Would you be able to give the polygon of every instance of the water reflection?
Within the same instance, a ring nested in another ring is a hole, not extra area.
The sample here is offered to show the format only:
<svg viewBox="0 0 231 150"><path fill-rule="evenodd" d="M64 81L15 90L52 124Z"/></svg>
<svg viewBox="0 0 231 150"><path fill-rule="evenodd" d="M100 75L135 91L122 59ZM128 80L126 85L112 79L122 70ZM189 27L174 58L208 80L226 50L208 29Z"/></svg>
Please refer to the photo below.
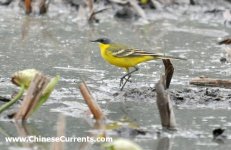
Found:
<svg viewBox="0 0 231 150"><path fill-rule="evenodd" d="M18 137L27 137L31 135L32 135L28 129L29 127L29 126L25 124L27 123L21 122L23 123L19 122L15 122L15 126L18 133ZM20 145L25 148L32 148L36 145L33 143L25 142L21 142Z"/></svg>
<svg viewBox="0 0 231 150"><path fill-rule="evenodd" d="M172 148L171 143L171 139L167 137L162 137L164 138L158 139L158 142L156 150L171 150Z"/></svg>
<svg viewBox="0 0 231 150"><path fill-rule="evenodd" d="M105 125L105 120L96 120L94 123L93 128L85 137L89 138L87 137L93 138L95 139L99 137L103 137L105 138L107 137ZM89 150L92 146L94 143L90 141L85 141L87 142L81 142L81 143L78 147L77 145L77 150Z"/></svg>
<svg viewBox="0 0 231 150"><path fill-rule="evenodd" d="M46 149L48 148L46 144L35 141L37 140L35 139L40 137L40 131L38 130L33 126L29 125L25 122L15 122L13 123L17 132L17 135L7 135L4 137L16 137L23 138L23 137L27 139L27 140L31 140L34 142L10 142L13 144L10 147L13 149L19 149L16 147L19 147L28 149L33 149L37 147L38 148L42 149Z"/></svg>

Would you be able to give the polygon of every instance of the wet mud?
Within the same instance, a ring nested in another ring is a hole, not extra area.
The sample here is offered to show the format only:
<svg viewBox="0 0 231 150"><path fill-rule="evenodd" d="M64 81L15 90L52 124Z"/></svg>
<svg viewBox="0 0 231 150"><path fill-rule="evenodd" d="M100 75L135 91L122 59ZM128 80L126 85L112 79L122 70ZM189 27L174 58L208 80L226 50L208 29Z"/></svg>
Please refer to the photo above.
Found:
<svg viewBox="0 0 231 150"><path fill-rule="evenodd" d="M169 89L168 92L172 101L175 102L172 104L178 105L182 105L196 108L197 106L204 105L204 106L212 104L219 104L224 105L225 108L230 107L231 103L231 95L229 90L228 89L209 87L186 87L188 88L180 89ZM117 99L123 100L138 101L150 101L152 102L156 100L156 95L155 88L143 88L141 89L137 88L133 88L131 89L127 89L121 92L116 92L113 96Z"/></svg>

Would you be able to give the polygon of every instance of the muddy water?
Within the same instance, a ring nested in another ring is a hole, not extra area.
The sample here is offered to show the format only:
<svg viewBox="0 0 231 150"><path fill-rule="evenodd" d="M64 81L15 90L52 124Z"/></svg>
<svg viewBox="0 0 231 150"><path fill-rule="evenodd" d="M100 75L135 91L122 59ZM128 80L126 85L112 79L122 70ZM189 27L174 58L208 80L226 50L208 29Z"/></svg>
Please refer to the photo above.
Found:
<svg viewBox="0 0 231 150"><path fill-rule="evenodd" d="M119 78L123 74L123 70L114 67L104 62L100 56L98 46L88 41L100 37L108 37L117 42L125 43L134 47L141 48L154 52L160 52L177 56L188 58L188 61L173 61L175 68L175 72L170 90L181 90L185 88L192 88L199 89L188 84L191 78L203 75L215 78L230 78L230 64L226 63L223 64L218 60L225 55L224 47L218 46L216 43L220 37L228 36L231 29L224 27L221 20L213 20L207 18L215 18L211 15L207 15L203 20L199 17L194 18L189 16L173 17L164 13L146 25L132 25L128 22L111 20L102 22L94 27L82 26L78 23L78 18L73 14L66 18L67 14L56 15L51 12L50 15L41 17L26 17L22 14L12 13L10 9L0 9L5 11L9 14L0 18L0 62L1 66L0 81L0 95L9 97L13 91L18 90L10 82L10 77L13 72L28 68L35 68L42 71L47 74L52 75L60 74L61 80L47 103L37 112L33 116L29 121L27 128L29 133L42 136L56 136L55 123L56 125L57 117L61 112L66 116L67 124L66 136L87 136L92 129L92 125L88 110L78 90L77 85L81 80L85 80L98 102L102 107L110 121L117 121L125 118L144 129L150 131L145 135L139 135L133 139L146 150L165 150L168 145L174 150L181 150L185 149L190 150L198 149L202 150L221 149L230 149L231 130L230 103L221 101L208 103L186 103L182 105L174 105L179 131L174 134L162 134L159 138L156 132L161 128L157 109L155 105L155 98L150 90L155 84L163 70L163 66L161 61L154 61L140 65L140 69L132 78L133 82L128 84L123 92L119 92ZM17 143L10 144L5 142L4 136L18 136L22 134L14 124L8 121L1 114L0 129L0 144L1 150L8 149L12 150L21 148L25 150L28 145ZM212 141L211 131L217 127L225 128L229 139L223 144L218 144ZM31 149L39 149L44 150L49 149L50 143L37 143L35 144L30 144ZM80 143L69 143L65 145L67 149L80 149L83 145ZM95 144L90 147L95 150L100 149L100 144ZM116 136L114 132L109 132L109 135ZM230 90L222 90L226 95ZM198 101L200 101L198 94Z"/></svg>

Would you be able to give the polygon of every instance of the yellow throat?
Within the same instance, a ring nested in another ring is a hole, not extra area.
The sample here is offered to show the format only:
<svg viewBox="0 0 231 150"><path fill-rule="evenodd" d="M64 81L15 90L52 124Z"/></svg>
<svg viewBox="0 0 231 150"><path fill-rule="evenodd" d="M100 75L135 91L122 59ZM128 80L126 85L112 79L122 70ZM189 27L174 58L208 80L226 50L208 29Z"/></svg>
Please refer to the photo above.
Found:
<svg viewBox="0 0 231 150"><path fill-rule="evenodd" d="M101 54L101 55L105 60L105 57L107 52L107 48L111 47L110 46L109 44L104 44L100 43L99 46Z"/></svg>

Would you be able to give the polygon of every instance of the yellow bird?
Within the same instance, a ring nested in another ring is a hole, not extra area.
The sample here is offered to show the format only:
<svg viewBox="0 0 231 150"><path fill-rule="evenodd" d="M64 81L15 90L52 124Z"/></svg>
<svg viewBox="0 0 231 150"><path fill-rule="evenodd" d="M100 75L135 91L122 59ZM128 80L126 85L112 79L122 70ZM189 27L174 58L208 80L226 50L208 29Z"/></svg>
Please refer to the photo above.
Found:
<svg viewBox="0 0 231 150"><path fill-rule="evenodd" d="M98 42L102 58L111 64L121 68L123 68L125 69L127 73L123 76L122 76L120 80L120 86L122 91L124 87L127 82L130 78L132 73L133 73L139 70L140 69L136 66L140 63L152 60L161 59L177 59L185 60L187 59L178 57L170 56L169 56L158 54L147 52L143 50L131 48L127 47L126 45L114 43L109 39L105 38L99 38L99 39L91 41L92 42ZM129 72L129 68L134 68L134 70L130 71ZM125 79L125 83L124 81Z"/></svg>

